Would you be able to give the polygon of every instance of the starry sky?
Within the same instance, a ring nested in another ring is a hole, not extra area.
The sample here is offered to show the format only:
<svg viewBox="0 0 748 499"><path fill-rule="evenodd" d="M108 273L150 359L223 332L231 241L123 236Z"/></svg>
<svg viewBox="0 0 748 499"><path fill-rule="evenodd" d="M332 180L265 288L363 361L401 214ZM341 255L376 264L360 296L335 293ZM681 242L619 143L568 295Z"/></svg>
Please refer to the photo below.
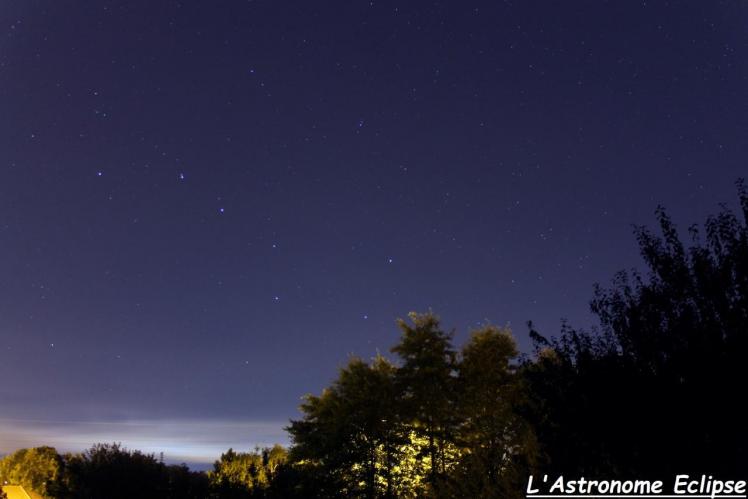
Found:
<svg viewBox="0 0 748 499"><path fill-rule="evenodd" d="M594 282L607 283L615 271L640 265L631 225L652 223L655 206L665 204L681 229L701 220L721 203L735 204L734 181L745 172L748 124L748 6L745 2L463 1L100 1L6 0L0 3L0 353L0 453L41 442L70 450L113 439L178 460L207 463L229 446L241 449L288 439L281 428L295 415L302 394L321 391L351 354L367 357L386 351L399 339L395 320L412 310L437 312L460 344L470 328L488 322L512 326L521 348L528 352L527 319L549 335L559 330L562 318L581 328L595 324L587 309Z"/></svg>

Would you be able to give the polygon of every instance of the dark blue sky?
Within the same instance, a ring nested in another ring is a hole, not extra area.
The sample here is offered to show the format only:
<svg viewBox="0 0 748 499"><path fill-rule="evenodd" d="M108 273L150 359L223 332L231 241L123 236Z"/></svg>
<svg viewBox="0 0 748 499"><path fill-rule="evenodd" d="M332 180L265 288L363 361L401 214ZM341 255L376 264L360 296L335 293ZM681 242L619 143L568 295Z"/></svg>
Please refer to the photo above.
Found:
<svg viewBox="0 0 748 499"><path fill-rule="evenodd" d="M548 335L558 331L563 316L579 327L593 324L587 310L593 282L607 282L616 270L640 265L630 226L652 223L655 206L665 204L682 229L735 199L734 180L745 173L748 124L748 4L741 2L427 2L135 1L70 2L18 0L0 4L0 371L0 452L38 440L72 448L105 438L143 447L168 424L172 432L153 447L196 461L224 444L240 448L284 438L280 427L295 414L300 395L323 388L351 353L368 357L393 345L399 336L394 320L412 310L435 310L462 342L469 328L482 323L511 324L523 349L528 347L525 321L532 320ZM214 429L214 447L199 447Z"/></svg>

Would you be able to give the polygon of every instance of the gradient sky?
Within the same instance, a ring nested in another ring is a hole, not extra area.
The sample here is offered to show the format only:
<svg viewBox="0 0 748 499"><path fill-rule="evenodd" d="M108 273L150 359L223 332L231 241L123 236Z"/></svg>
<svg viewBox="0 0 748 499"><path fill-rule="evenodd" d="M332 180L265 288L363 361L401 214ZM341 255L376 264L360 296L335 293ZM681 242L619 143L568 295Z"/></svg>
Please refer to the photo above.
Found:
<svg viewBox="0 0 748 499"><path fill-rule="evenodd" d="M657 203L666 206L682 229L735 200L734 180L745 173L748 143L748 2L579 2L193 1L77 2L6 0L0 2L0 352L0 452L45 442L69 450L112 439L178 460L206 462L230 445L241 449L287 439L281 428L293 416L303 393L320 391L352 353L368 358L398 341L395 319L412 310L435 310L461 343L470 328L482 323L511 324L523 350L528 348L526 320L533 320L545 334L557 332L563 317L576 326L591 326L588 304L594 282L608 282L615 270L640 265L630 226L651 223Z"/></svg>

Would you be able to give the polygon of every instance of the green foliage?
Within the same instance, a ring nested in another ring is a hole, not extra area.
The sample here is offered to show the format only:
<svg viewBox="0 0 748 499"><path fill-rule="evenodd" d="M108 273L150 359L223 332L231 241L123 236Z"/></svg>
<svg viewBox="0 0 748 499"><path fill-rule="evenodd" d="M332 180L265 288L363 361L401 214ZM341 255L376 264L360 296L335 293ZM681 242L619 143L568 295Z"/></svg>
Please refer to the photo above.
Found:
<svg viewBox="0 0 748 499"><path fill-rule="evenodd" d="M399 418L396 406L395 368L381 356L369 364L357 358L351 360L340 372L339 378L318 397L309 395L302 406L305 418L299 421L293 421L288 429L295 444L292 451L293 459L309 469L324 477L325 488L319 492L331 496L340 493L344 495L374 497L384 493L392 495L395 487L394 468L398 462L399 448L405 441L400 431Z"/></svg>
<svg viewBox="0 0 748 499"><path fill-rule="evenodd" d="M402 334L400 343L392 348L392 352L400 357L402 364L398 371L397 382L400 389L400 404L404 419L412 422L412 430L427 442L418 457L428 457L430 465L429 480L433 486L445 477L451 463L448 448L455 438L457 422L456 417L455 397L456 354L451 343L451 335L441 330L438 317L430 313L424 314L410 313L411 324L403 320L398 321Z"/></svg>
<svg viewBox="0 0 748 499"><path fill-rule="evenodd" d="M227 498L264 497L280 468L287 460L287 452L280 444L271 448L259 449L249 453L238 453L230 449L215 462L213 470L208 475L212 495L216 497Z"/></svg>
<svg viewBox="0 0 748 499"><path fill-rule="evenodd" d="M185 466L166 466L151 455L128 451L117 445L96 445L82 454L59 456L53 448L22 449L0 461L0 479L57 498L164 498L451 497L522 498L527 474L537 468L548 474L605 477L670 478L676 473L709 473L738 478L748 463L748 429L744 404L734 389L748 377L748 192L742 183L738 185L744 221L726 209L706 221L704 241L695 227L691 229L692 246L683 244L672 221L661 208L657 213L661 236L641 227L635 232L650 275L619 272L608 290L597 286L591 308L599 318L601 328L590 333L563 326L559 338L546 339L530 327L536 356L520 361L510 330L489 326L474 331L459 353L452 347L452 335L443 331L436 315L410 313L410 321L399 320L401 339L391 350L398 357L395 365L379 355L370 362L353 357L321 395L307 395L301 407L302 417L287 428L294 444L289 452L279 446L241 454L228 449L208 474L190 472Z"/></svg>
<svg viewBox="0 0 748 499"><path fill-rule="evenodd" d="M534 449L531 429L514 410L523 395L514 361L518 352L509 331L491 327L475 332L460 358L452 347L451 336L440 329L438 318L432 314L410 314L411 322L400 321L402 340L392 349L402 360L398 367L379 356L369 363L355 357L341 370L337 379L319 396L308 395L301 409L305 417L288 427L293 440L291 459L295 466L321 477L314 495L318 497L353 497L492 496L515 486L519 475L525 469Z"/></svg>
<svg viewBox="0 0 748 499"><path fill-rule="evenodd" d="M463 347L458 369L458 381L457 412L461 415L457 441L461 450L459 462L451 474L451 480L448 488L452 496L475 497L523 497L523 483L536 452L534 433L526 421L518 414L517 409L525 403L525 393L523 383L514 362L518 355L516 344L509 330L487 326L473 332L469 342Z"/></svg>
<svg viewBox="0 0 748 499"><path fill-rule="evenodd" d="M81 499L106 497L111 499L137 497L148 498L185 498L204 499L207 494L207 479L203 474L192 472L185 466L166 466L151 455L128 451L115 444L98 444L82 454L59 455L53 447L43 447L18 450L0 461L0 483L20 485L45 497L62 499L69 498Z"/></svg>
<svg viewBox="0 0 748 499"><path fill-rule="evenodd" d="M45 497L55 497L60 491L60 485L63 469L63 463L61 458L53 447L38 447L37 448L21 449L0 460L0 484L21 485L40 494Z"/></svg>

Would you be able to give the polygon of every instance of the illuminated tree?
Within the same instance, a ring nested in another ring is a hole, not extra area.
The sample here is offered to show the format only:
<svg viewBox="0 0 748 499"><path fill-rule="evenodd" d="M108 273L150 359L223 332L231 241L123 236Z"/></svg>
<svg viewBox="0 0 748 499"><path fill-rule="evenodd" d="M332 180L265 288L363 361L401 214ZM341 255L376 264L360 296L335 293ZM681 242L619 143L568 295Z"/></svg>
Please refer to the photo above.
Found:
<svg viewBox="0 0 748 499"><path fill-rule="evenodd" d="M0 484L4 483L23 486L45 497L56 497L60 492L60 484L63 472L63 460L53 447L36 447L38 448L21 449L0 460Z"/></svg>
<svg viewBox="0 0 748 499"><path fill-rule="evenodd" d="M456 355L451 342L451 335L441 330L438 317L431 313L423 314L409 313L410 323L404 320L398 322L402 332L400 342L390 350L401 359L401 364L397 371L397 381L400 391L401 418L408 423L415 434L425 440L426 444L419 452L419 457L429 459L429 480L432 487L436 487L439 481L444 478L453 461L452 451L458 420L455 401L456 395Z"/></svg>
<svg viewBox="0 0 748 499"><path fill-rule="evenodd" d="M253 452L245 453L238 453L230 449L215 462L213 470L208 473L208 477L212 493L215 497L228 498L262 497L275 477L279 467L287 461L287 452L280 444L271 448L257 449Z"/></svg>
<svg viewBox="0 0 748 499"><path fill-rule="evenodd" d="M305 418L292 422L288 430L293 439L292 458L301 465L312 469L314 473L322 478L322 494L329 496L338 495L369 497L394 496L398 486L395 479L401 446L404 442L396 403L395 368L382 357L377 357L370 365L355 357L340 371L339 377L318 397L309 394L301 408Z"/></svg>

